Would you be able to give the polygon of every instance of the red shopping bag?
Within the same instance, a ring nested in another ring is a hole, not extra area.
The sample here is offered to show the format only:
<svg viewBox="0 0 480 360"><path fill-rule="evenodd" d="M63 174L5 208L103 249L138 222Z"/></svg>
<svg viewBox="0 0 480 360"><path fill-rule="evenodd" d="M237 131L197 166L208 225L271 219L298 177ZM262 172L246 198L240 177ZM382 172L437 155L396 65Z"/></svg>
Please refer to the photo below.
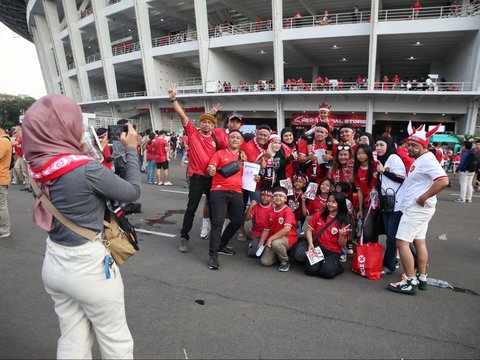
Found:
<svg viewBox="0 0 480 360"><path fill-rule="evenodd" d="M356 273L369 279L377 280L381 278L382 267L383 257L383 245L376 243L368 243L363 245L358 245L356 248L356 252L353 258L352 263L352 271Z"/></svg>

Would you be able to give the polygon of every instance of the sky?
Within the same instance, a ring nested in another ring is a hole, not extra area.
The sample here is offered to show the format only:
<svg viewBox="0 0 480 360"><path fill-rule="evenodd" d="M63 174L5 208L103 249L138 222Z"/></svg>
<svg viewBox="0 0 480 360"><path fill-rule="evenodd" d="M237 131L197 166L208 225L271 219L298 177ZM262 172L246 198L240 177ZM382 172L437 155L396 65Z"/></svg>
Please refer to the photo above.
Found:
<svg viewBox="0 0 480 360"><path fill-rule="evenodd" d="M2 23L0 23L0 44L2 44L2 51L0 51L0 93L13 95L24 94L28 95L37 99L47 94L36 51L35 45L16 34Z"/></svg>

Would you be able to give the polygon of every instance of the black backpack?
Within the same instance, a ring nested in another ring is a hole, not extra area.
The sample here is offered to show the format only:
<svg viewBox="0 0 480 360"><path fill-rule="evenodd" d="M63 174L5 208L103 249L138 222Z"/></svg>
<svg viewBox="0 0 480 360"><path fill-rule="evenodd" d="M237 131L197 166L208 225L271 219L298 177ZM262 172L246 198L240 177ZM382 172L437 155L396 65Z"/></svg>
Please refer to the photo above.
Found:
<svg viewBox="0 0 480 360"><path fill-rule="evenodd" d="M471 172L475 172L479 170L480 164L480 152L470 151L469 152L466 161L466 171Z"/></svg>

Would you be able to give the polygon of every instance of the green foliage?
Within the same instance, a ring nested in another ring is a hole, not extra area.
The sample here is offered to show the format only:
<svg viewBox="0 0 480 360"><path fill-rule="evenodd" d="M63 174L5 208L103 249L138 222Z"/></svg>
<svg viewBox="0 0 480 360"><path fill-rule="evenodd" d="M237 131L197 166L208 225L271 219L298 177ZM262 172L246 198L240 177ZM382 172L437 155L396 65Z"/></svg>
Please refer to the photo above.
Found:
<svg viewBox="0 0 480 360"><path fill-rule="evenodd" d="M35 99L31 97L23 97L5 94L0 94L0 116L5 122L8 128L19 123L19 116L25 113L28 109L35 101Z"/></svg>

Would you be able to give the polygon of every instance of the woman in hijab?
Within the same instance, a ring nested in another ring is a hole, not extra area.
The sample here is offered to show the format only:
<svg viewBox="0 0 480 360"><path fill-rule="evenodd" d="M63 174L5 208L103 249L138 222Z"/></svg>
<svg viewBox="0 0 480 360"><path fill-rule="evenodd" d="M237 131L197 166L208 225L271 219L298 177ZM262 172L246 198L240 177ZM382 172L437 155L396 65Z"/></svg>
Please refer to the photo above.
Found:
<svg viewBox="0 0 480 360"><path fill-rule="evenodd" d="M396 149L394 144L392 138L385 136L380 136L376 143L376 149L379 163L377 169L379 176L379 192L381 199L386 195L394 195L395 200L393 209L386 209L381 200L380 206L387 236L386 243L386 249L383 261L383 269L382 273L387 274L391 274L396 268L396 256L397 252L396 239L396 234L402 213L402 203L398 200L403 198L402 193L403 189L402 184L406 175L406 170L403 162L400 157L396 154Z"/></svg>
<svg viewBox="0 0 480 360"><path fill-rule="evenodd" d="M121 140L126 149L127 167L125 181L100 163L85 155L82 150L83 131L82 112L79 106L63 95L48 95L36 101L26 113L23 124L24 134L23 149L30 168L30 175L60 213L80 227L87 228L98 233L97 240L91 241L75 233L54 218L38 199L34 200L33 221L48 232L46 251L42 272L42 278L47 292L51 295L60 324L61 335L57 346L57 358L92 358L91 348L96 336L103 358L133 358L133 340L126 321L124 299L124 287L120 272L102 242L104 213L107 199L123 202L131 202L139 199L141 178L138 159L136 151L137 135L131 124L127 124L129 133L122 132Z"/></svg>
<svg viewBox="0 0 480 360"><path fill-rule="evenodd" d="M291 128L287 127L281 131L281 145L280 149L276 152L273 159L276 173L277 173L277 177L273 187L276 187L280 186L280 180L289 179L293 182L293 177L294 173L293 164L297 157L293 132Z"/></svg>

